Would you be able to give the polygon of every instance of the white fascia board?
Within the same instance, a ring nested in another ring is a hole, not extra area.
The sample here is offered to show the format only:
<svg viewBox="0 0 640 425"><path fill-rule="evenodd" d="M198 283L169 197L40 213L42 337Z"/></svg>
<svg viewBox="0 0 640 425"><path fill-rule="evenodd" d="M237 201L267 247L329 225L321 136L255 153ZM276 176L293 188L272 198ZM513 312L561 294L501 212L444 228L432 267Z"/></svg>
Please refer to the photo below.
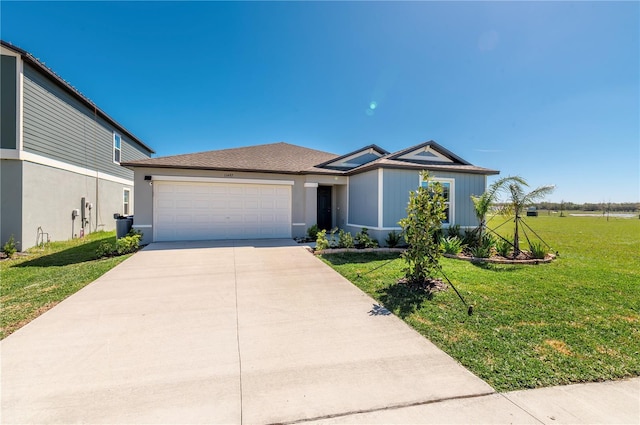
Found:
<svg viewBox="0 0 640 425"><path fill-rule="evenodd" d="M246 184L282 185L294 186L294 181L288 180L277 180L255 179L224 178L210 177L170 176L164 175L152 175L152 181L182 182L191 182L214 183Z"/></svg>
<svg viewBox="0 0 640 425"><path fill-rule="evenodd" d="M383 229L383 195L384 197L383 188L383 174L384 176L383 168L378 168L378 218L377 216L378 224L378 228Z"/></svg>
<svg viewBox="0 0 640 425"><path fill-rule="evenodd" d="M91 177L96 177L102 180L110 181L124 185L133 186L133 181L119 177L77 166L29 152L13 149L0 149L0 159L7 159L25 161L79 174Z"/></svg>

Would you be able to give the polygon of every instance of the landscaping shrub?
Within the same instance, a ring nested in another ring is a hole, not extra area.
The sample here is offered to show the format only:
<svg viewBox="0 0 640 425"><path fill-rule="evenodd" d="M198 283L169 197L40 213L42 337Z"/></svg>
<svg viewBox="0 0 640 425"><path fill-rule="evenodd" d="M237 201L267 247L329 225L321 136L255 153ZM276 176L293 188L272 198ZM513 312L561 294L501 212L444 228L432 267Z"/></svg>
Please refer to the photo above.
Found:
<svg viewBox="0 0 640 425"><path fill-rule="evenodd" d="M486 234L482 236L482 237L477 245L470 248L470 251L473 257L480 258L489 258L491 255L491 251L495 244L495 239L490 235Z"/></svg>
<svg viewBox="0 0 640 425"><path fill-rule="evenodd" d="M325 231L324 229L317 232L316 243L316 250L322 250L329 249L330 245L328 240L326 236L326 229Z"/></svg>
<svg viewBox="0 0 640 425"><path fill-rule="evenodd" d="M353 237L350 232L346 232L340 228L338 236L338 248L353 248L354 246L354 241Z"/></svg>
<svg viewBox="0 0 640 425"><path fill-rule="evenodd" d="M317 239L317 235L319 231L317 224L315 224L313 225L307 229L307 235L310 240L315 240Z"/></svg>
<svg viewBox="0 0 640 425"><path fill-rule="evenodd" d="M96 250L96 258L101 258L111 256L115 253L115 248L114 244L109 241L101 241Z"/></svg>
<svg viewBox="0 0 640 425"><path fill-rule="evenodd" d="M129 235L124 237L117 240L116 243L116 251L118 255L122 255L130 253L136 252L139 248L140 235Z"/></svg>
<svg viewBox="0 0 640 425"><path fill-rule="evenodd" d="M357 248L375 248L379 246L377 240L371 238L368 234L368 228L362 228L362 230L356 234L355 239Z"/></svg>
<svg viewBox="0 0 640 425"><path fill-rule="evenodd" d="M540 242L531 242L530 245L530 252L534 259L543 259L546 257L547 251L544 245Z"/></svg>
<svg viewBox="0 0 640 425"><path fill-rule="evenodd" d="M497 253L503 257L507 258L512 251L513 247L513 246L511 242L505 239L501 239L496 242L496 249Z"/></svg>
<svg viewBox="0 0 640 425"><path fill-rule="evenodd" d="M471 229L467 229L464 231L464 235L462 239L462 244L470 247L477 246L478 244L478 234L479 234L476 229L470 230Z"/></svg>
<svg viewBox="0 0 640 425"><path fill-rule="evenodd" d="M11 258L17 251L15 240L13 235L12 234L6 243L5 243L3 247L3 251L7 256L7 257Z"/></svg>
<svg viewBox="0 0 640 425"><path fill-rule="evenodd" d="M447 229L447 237L456 237L462 241L461 228L459 224L456 224L451 226Z"/></svg>
<svg viewBox="0 0 640 425"><path fill-rule="evenodd" d="M460 238L456 236L450 236L445 238L441 238L440 243L441 248L445 253L455 255L459 254L463 250L462 242Z"/></svg>
<svg viewBox="0 0 640 425"><path fill-rule="evenodd" d="M400 242L401 236L399 233L394 230L394 231L389 232L386 238L385 239L386 244L391 248L393 248L397 246Z"/></svg>

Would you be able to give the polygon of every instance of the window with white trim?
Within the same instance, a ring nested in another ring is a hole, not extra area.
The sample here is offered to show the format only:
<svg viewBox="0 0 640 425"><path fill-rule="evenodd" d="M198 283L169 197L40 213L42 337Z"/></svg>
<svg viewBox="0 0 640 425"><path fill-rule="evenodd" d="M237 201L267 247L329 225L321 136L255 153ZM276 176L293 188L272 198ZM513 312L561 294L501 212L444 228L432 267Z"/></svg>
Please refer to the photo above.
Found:
<svg viewBox="0 0 640 425"><path fill-rule="evenodd" d="M454 185L455 179L432 178L430 183L436 182L441 184L443 191L443 196L445 199L445 212L446 217L441 223L450 225L454 224ZM421 180L420 185L422 187L426 187L427 182Z"/></svg>
<svg viewBox="0 0 640 425"><path fill-rule="evenodd" d="M113 162L117 164L119 164L121 160L121 137L118 133L114 132L113 133Z"/></svg>
<svg viewBox="0 0 640 425"><path fill-rule="evenodd" d="M131 214L131 206L130 199L131 201L131 196L130 194L131 190L127 188L123 188L123 215L127 216Z"/></svg>

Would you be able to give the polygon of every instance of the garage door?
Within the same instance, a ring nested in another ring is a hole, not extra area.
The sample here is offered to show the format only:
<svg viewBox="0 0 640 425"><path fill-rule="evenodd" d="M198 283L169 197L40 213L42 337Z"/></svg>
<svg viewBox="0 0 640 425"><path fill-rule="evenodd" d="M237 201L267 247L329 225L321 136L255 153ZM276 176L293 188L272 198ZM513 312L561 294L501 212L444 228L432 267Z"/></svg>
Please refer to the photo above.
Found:
<svg viewBox="0 0 640 425"><path fill-rule="evenodd" d="M234 239L291 238L291 186L271 184L242 184L190 182L153 181L154 199L154 241Z"/></svg>

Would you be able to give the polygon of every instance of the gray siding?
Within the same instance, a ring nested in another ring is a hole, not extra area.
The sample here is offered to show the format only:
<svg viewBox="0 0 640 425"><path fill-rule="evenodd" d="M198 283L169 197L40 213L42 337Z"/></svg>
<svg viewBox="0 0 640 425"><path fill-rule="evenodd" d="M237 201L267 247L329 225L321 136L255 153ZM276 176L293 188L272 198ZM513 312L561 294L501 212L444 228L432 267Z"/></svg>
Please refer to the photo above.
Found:
<svg viewBox="0 0 640 425"><path fill-rule="evenodd" d="M1 196L0 209L0 246L3 246L13 234L18 249L22 250L23 246L22 241L22 200L23 182L22 178L23 162L15 160L0 160L0 192Z"/></svg>
<svg viewBox="0 0 640 425"><path fill-rule="evenodd" d="M409 197L409 191L414 190L418 187L419 175L418 171L385 169L383 182L384 192L383 204L384 212L384 227L398 227L397 221L406 216L406 208ZM470 196L482 194L485 189L485 176L481 175L450 172L430 172L434 178L446 178L455 179L454 196L455 214L454 223L463 226L478 226Z"/></svg>
<svg viewBox="0 0 640 425"><path fill-rule="evenodd" d="M25 63L24 68L24 150L78 166L127 179L134 179L132 171L113 163L113 132L115 128L100 118L70 95L65 92L32 67ZM121 162L147 158L151 156L120 132L122 139Z"/></svg>
<svg viewBox="0 0 640 425"><path fill-rule="evenodd" d="M16 58L12 56L1 55L0 64L0 147L6 149L16 149L17 142L16 121Z"/></svg>
<svg viewBox="0 0 640 425"><path fill-rule="evenodd" d="M360 174L350 176L349 181L349 205L348 218L349 224L372 227L378 227L378 174L377 169Z"/></svg>

